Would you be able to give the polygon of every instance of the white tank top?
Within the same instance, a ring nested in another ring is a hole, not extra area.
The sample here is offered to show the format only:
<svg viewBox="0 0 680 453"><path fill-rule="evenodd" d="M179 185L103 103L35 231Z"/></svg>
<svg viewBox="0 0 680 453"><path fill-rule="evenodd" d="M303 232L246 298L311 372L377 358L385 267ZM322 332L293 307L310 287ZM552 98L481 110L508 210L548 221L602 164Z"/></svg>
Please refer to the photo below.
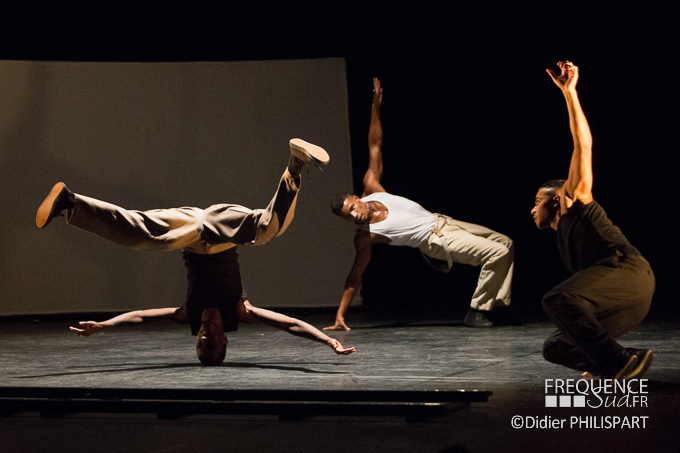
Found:
<svg viewBox="0 0 680 453"><path fill-rule="evenodd" d="M418 204L406 198L383 192L377 192L360 199L364 202L377 201L384 205L388 211L387 219L379 222L362 226L363 230L390 238L390 245L417 247L428 238L436 221L436 216Z"/></svg>

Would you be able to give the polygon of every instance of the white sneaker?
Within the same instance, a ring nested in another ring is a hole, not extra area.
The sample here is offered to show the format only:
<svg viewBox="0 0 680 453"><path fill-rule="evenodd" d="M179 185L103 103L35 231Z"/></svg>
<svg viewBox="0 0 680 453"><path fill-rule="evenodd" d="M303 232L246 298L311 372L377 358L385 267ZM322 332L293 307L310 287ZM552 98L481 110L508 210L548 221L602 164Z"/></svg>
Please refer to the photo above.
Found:
<svg viewBox="0 0 680 453"><path fill-rule="evenodd" d="M297 138L293 138L289 143L292 156L301 161L307 163L313 163L321 165L325 165L329 163L329 155L324 149L318 146Z"/></svg>

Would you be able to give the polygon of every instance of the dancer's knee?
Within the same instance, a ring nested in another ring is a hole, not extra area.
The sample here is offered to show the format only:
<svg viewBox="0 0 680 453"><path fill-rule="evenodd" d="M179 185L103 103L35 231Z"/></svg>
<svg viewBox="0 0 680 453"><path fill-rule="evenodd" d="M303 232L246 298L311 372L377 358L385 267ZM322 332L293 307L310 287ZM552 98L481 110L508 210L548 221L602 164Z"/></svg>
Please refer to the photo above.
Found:
<svg viewBox="0 0 680 453"><path fill-rule="evenodd" d="M509 238L507 238L507 241L506 246L508 250L509 259L514 260L514 242Z"/></svg>
<svg viewBox="0 0 680 453"><path fill-rule="evenodd" d="M508 248L503 244L499 243L494 243L488 250L487 255L486 262L502 262L506 260L513 260L513 255L512 250Z"/></svg>
<svg viewBox="0 0 680 453"><path fill-rule="evenodd" d="M561 364L561 355L558 350L557 343L553 341L549 337L543 344L542 352L543 358L547 361L551 363Z"/></svg>
<svg viewBox="0 0 680 453"><path fill-rule="evenodd" d="M550 291L544 295L541 301L542 306L544 311L549 314L555 312L559 308L563 306L568 298L566 294L559 291Z"/></svg>

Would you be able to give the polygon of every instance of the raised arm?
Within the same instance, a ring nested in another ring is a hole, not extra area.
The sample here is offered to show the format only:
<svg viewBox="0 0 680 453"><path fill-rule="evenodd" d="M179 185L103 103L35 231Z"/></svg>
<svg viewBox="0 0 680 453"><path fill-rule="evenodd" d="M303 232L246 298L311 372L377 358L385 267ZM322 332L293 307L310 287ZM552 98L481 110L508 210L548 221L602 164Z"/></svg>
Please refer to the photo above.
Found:
<svg viewBox="0 0 680 453"><path fill-rule="evenodd" d="M382 100L382 90L380 82L377 78L373 78L373 98L371 108L371 117L368 136L369 160L369 165L363 180L364 190L362 197L369 195L376 192L386 192L380 183L383 172L382 151L381 153L383 135L380 117L380 108Z"/></svg>
<svg viewBox="0 0 680 453"><path fill-rule="evenodd" d="M561 61L557 64L560 69L560 75L549 69L547 71L553 81L563 92L567 105L570 125L574 146L567 180L563 188L566 195L567 203L561 203L561 209L563 214L573 201L578 200L585 205L593 201L592 190L593 177L592 170L592 137L589 127L578 98L576 87L579 75L578 67L568 61Z"/></svg>
<svg viewBox="0 0 680 453"><path fill-rule="evenodd" d="M344 348L339 341L328 336L313 326L301 320L268 310L252 306L248 301L243 301L239 305L239 321L250 323L256 323L261 322L286 331L291 334L325 344L330 347L338 354L346 355L355 352L355 348Z"/></svg>
<svg viewBox="0 0 680 453"><path fill-rule="evenodd" d="M355 258L351 269L347 277L344 287L340 305L336 314L335 324L324 328L324 330L350 330L345 321L345 314L355 297L361 285L362 276L371 259L373 243L369 232L364 231L360 231L355 236L354 242L355 246Z"/></svg>
<svg viewBox="0 0 680 453"><path fill-rule="evenodd" d="M89 321L83 321L79 322L80 328L73 327L69 327L70 330L75 332L81 336L89 336L102 330L122 324L136 324L158 319L165 319L176 322L188 322L188 317L185 307L172 307L157 309L137 310L125 313L101 322Z"/></svg>

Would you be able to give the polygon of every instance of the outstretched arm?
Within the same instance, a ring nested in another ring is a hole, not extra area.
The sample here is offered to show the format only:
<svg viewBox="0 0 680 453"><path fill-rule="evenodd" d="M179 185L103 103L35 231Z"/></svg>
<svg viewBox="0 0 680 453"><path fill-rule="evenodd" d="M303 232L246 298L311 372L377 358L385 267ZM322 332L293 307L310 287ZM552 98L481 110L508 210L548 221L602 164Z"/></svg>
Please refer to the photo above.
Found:
<svg viewBox="0 0 680 453"><path fill-rule="evenodd" d="M383 172L382 151L381 153L383 135L380 117L380 108L382 100L382 90L380 82L377 78L373 78L373 99L371 107L371 117L368 136L369 160L369 165L363 180L364 190L362 197L369 195L376 192L386 192L380 183Z"/></svg>
<svg viewBox="0 0 680 453"><path fill-rule="evenodd" d="M578 98L576 87L579 75L578 67L568 61L561 61L557 64L560 69L560 75L549 69L547 71L553 81L563 92L567 104L570 125L574 146L570 165L569 174L563 189L567 197L567 203L562 203L561 209L563 214L571 204L570 200L579 200L585 205L592 201L592 184L593 180L592 167L592 137L589 127Z"/></svg>
<svg viewBox="0 0 680 453"><path fill-rule="evenodd" d="M346 324L344 316L360 288L362 276L371 259L372 253L372 241L369 232L361 231L356 234L354 239L355 247L355 258L351 269L345 283L341 300L336 316L335 324L324 328L324 330L351 330Z"/></svg>
<svg viewBox="0 0 680 453"><path fill-rule="evenodd" d="M239 304L239 321L250 323L264 323L286 331L292 334L328 345L338 354L346 355L355 352L355 348L344 348L339 341L330 337L311 325L301 320L268 310L252 306L248 301L241 301Z"/></svg>
<svg viewBox="0 0 680 453"><path fill-rule="evenodd" d="M80 328L73 327L69 327L70 330L75 332L81 336L89 336L103 329L110 328L122 324L134 324L141 323L157 319L165 319L176 322L188 322L188 318L185 307L171 307L158 309L136 310L122 314L102 322L88 321L83 321L79 322Z"/></svg>

